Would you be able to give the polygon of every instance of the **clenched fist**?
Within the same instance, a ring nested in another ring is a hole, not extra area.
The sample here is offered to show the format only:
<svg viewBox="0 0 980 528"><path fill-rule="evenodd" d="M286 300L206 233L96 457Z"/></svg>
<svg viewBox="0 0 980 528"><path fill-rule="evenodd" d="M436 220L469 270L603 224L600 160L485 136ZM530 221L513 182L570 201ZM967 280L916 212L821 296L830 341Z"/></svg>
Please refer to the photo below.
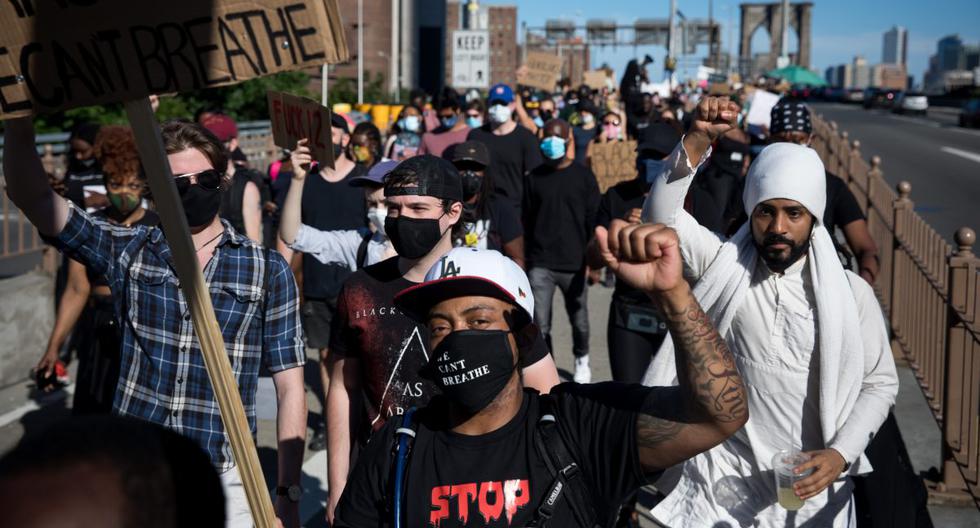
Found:
<svg viewBox="0 0 980 528"><path fill-rule="evenodd" d="M613 220L608 231L603 227L596 227L596 238L600 253L607 266L615 273L618 278L630 286L653 295L665 293L687 285L682 276L682 262L677 235L674 230L660 224L630 224L621 220Z"/></svg>
<svg viewBox="0 0 980 528"><path fill-rule="evenodd" d="M711 143L718 138L737 126L737 117L740 111L739 105L727 98L719 97L706 97L701 100L696 108L691 126L690 133L704 133Z"/></svg>

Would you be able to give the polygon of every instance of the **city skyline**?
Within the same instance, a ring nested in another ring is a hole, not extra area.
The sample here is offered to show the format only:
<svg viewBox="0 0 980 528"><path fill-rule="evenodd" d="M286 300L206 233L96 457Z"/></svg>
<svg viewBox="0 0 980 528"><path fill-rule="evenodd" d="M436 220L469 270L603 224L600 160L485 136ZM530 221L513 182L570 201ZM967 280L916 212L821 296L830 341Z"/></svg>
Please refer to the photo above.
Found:
<svg viewBox="0 0 980 528"><path fill-rule="evenodd" d="M812 0L813 8L811 70L822 72L829 66L852 62L855 56L863 56L871 64L879 63L882 57L884 33L894 26L902 26L908 30L907 64L909 73L919 83L927 69L930 55L935 54L938 40L948 35L958 34L966 45L980 44L980 3L975 0L944 0L927 4L908 0L893 1L873 0ZM547 19L556 18L570 19L582 26L589 19L611 19L622 25L630 25L638 18L668 18L669 0L650 1L639 11L635 0L606 0L600 3L577 0L565 0L561 2L517 0L483 0L482 5L517 5L519 23L525 22L531 27L541 27ZM739 21L739 0L714 0L713 17L721 26L721 50L738 55ZM626 62L635 55L633 48L620 47L616 49L592 47L592 59L594 67L606 62L620 73ZM677 7L688 19L708 17L708 0L677 0ZM656 61L649 71L656 80L662 75L662 62L665 52L663 46L642 46L635 51L637 55L650 54ZM753 36L753 51L759 50L769 40L758 30ZM695 57L706 57L707 49L702 44ZM791 32L790 50L796 50L796 36ZM692 74L696 67L690 66L687 73ZM734 27L729 30L729 20Z"/></svg>

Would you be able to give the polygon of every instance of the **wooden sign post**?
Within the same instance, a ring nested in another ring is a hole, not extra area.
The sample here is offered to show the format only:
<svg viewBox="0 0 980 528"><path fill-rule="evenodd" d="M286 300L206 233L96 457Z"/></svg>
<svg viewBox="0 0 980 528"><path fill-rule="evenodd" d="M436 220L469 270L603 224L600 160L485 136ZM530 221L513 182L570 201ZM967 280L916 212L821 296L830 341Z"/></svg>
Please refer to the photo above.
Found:
<svg viewBox="0 0 980 528"><path fill-rule="evenodd" d="M156 93L180 92L235 83L281 71L347 60L349 56L335 0L169 0L165 2L139 2L131 0L90 0L74 2L14 1L0 12L0 120L90 105L124 101L173 260L180 287L188 305L205 364L255 524L260 528L275 527L275 516L242 403L207 288L202 275L156 121L147 96Z"/></svg>
<svg viewBox="0 0 980 528"><path fill-rule="evenodd" d="M331 111L316 101L282 92L269 90L267 94L270 121L275 145L288 149L295 149L298 140L308 138L313 158L322 165L334 168L333 149L331 131Z"/></svg>
<svg viewBox="0 0 980 528"><path fill-rule="evenodd" d="M526 73L523 77L518 79L518 83L524 85L540 89L549 93L555 89L557 83L561 73L562 61L560 57L547 53L532 51L528 51L526 57Z"/></svg>

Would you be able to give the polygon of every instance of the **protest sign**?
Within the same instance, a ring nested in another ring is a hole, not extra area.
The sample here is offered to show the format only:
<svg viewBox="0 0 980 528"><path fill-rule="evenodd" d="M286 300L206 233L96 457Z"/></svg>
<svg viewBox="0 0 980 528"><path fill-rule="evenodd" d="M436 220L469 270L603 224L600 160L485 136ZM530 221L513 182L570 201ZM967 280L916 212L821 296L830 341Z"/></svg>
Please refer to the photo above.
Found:
<svg viewBox="0 0 980 528"><path fill-rule="evenodd" d="M63 110L81 106L137 99L152 94L189 91L235 83L286 70L347 60L348 53L336 12L336 0L172 0L156 2L125 0L62 0L58 1L12 0L0 12L0 119Z"/></svg>
<svg viewBox="0 0 980 528"><path fill-rule="evenodd" d="M637 176L636 161L637 154L636 152L637 144L635 140L601 143L591 143L591 168L596 177L600 192L604 193L611 187L623 181L631 180Z"/></svg>
<svg viewBox="0 0 980 528"><path fill-rule="evenodd" d="M298 140L308 138L313 158L323 165L333 168L334 164L331 131L331 117L329 109L310 99L272 90L266 92L274 143L281 148L294 149Z"/></svg>
<svg viewBox="0 0 980 528"><path fill-rule="evenodd" d="M745 121L750 125L769 127L771 118L771 111L780 98L780 96L769 92L765 90L759 89L752 93L748 100L749 110Z"/></svg>
<svg viewBox="0 0 980 528"><path fill-rule="evenodd" d="M604 71L600 70L592 70L584 72L584 84L595 90L600 90L607 87L607 77Z"/></svg>
<svg viewBox="0 0 980 528"><path fill-rule="evenodd" d="M526 58L526 71L525 75L518 79L518 83L545 91L549 93L554 90L561 72L562 60L560 57L547 53L528 51Z"/></svg>

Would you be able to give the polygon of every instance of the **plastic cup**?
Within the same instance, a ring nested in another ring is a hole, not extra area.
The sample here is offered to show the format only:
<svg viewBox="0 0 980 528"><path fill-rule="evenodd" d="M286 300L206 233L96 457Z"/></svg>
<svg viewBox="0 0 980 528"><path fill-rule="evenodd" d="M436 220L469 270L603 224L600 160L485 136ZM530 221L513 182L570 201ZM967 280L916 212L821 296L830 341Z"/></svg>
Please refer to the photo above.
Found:
<svg viewBox="0 0 980 528"><path fill-rule="evenodd" d="M794 468L808 460L808 456L796 450L781 450L773 456L772 463L777 494L777 502L785 509L791 511L798 510L803 507L805 501L797 496L794 489L795 483L807 477L813 470L807 470L800 474L794 474Z"/></svg>

